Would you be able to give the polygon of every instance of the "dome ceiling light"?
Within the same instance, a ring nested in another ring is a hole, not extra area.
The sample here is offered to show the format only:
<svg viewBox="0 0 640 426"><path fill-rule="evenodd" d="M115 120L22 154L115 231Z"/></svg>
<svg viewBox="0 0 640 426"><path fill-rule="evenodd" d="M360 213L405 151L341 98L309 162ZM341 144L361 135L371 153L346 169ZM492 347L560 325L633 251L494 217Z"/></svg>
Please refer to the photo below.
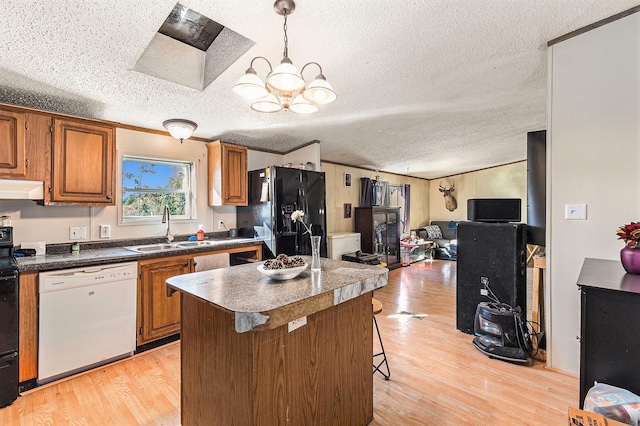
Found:
<svg viewBox="0 0 640 426"><path fill-rule="evenodd" d="M282 62L274 70L267 59L260 56L253 58L247 71L237 82L232 90L236 93L252 103L251 108L256 111L268 113L277 112L284 109L300 114L309 114L319 111L318 105L328 104L336 100L335 93L323 74L321 66L315 62L306 63L299 72L288 56L287 16L294 12L296 3L292 0L277 0L274 4L274 10L280 15L284 16L284 49ZM262 81L253 67L257 59L263 59L269 65L269 72L266 78L266 84ZM302 75L306 67L314 64L319 70L319 74L307 85Z"/></svg>
<svg viewBox="0 0 640 426"><path fill-rule="evenodd" d="M163 122L163 126L164 126L173 138L179 139L182 144L184 139L188 139L193 133L197 129L197 124L193 121L182 119L171 119Z"/></svg>

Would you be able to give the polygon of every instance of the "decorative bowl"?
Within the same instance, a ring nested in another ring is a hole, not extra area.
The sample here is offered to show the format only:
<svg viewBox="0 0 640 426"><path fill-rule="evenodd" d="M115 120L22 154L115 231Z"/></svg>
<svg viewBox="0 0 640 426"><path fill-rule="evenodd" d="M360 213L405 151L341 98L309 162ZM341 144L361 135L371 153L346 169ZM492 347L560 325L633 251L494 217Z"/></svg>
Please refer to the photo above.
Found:
<svg viewBox="0 0 640 426"><path fill-rule="evenodd" d="M303 265L298 267L278 269L265 269L263 264L257 266L257 270L263 275L275 280L288 280L296 277L307 268L308 264L306 263Z"/></svg>

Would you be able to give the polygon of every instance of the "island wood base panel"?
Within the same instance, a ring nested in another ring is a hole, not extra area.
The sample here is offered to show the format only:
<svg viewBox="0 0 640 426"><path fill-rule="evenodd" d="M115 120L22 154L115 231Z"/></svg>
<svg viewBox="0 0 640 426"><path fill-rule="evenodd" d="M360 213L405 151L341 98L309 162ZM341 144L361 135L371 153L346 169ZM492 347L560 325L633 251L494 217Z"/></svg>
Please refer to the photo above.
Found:
<svg viewBox="0 0 640 426"><path fill-rule="evenodd" d="M327 424L366 425L373 419L372 334L371 292L307 317L307 324L289 333L287 325L275 329L243 333L234 332L234 315L187 294L182 294L181 365L181 421L183 426L198 425L312 425Z"/></svg>

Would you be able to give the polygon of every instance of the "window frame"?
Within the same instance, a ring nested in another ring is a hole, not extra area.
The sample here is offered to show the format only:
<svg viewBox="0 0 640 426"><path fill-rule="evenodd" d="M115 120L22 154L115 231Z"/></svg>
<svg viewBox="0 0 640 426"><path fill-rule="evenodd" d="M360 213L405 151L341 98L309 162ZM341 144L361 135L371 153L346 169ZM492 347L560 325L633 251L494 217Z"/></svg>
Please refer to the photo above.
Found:
<svg viewBox="0 0 640 426"><path fill-rule="evenodd" d="M173 164L188 165L189 169L189 187L186 193L186 198L185 215L172 215L170 220L178 222L195 222L197 218L197 166L198 160L191 158L183 158L176 156L168 156L130 152L124 152L118 151L117 154L118 161L117 166L117 189L118 223L120 226L139 225L146 225L160 223L162 216L161 214L157 215L137 217L124 216L123 207L124 209L123 200L124 186L123 179L123 162L129 160L147 162L157 164ZM150 190L147 192L158 192Z"/></svg>

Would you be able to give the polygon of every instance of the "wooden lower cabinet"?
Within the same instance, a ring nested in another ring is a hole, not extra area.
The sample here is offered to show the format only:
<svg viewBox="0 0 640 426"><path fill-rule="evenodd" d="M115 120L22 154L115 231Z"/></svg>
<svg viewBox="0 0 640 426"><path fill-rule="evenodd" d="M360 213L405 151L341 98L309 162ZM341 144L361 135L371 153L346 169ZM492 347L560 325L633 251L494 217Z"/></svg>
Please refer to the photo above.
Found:
<svg viewBox="0 0 640 426"><path fill-rule="evenodd" d="M22 382L37 378L38 334L38 308L37 304L38 298L38 271L20 272L19 285L19 382Z"/></svg>
<svg viewBox="0 0 640 426"><path fill-rule="evenodd" d="M138 266L139 273L138 288L138 329L137 344L140 345L180 332L180 295L175 293L167 297L166 286L166 280L171 277L192 272L193 262L192 255L184 255L148 260L140 260Z"/></svg>
<svg viewBox="0 0 640 426"><path fill-rule="evenodd" d="M223 252L258 261L262 261L262 245L251 246L201 252L195 254L157 258L149 260L139 260L138 267L139 276L138 281L138 328L137 345L139 346L180 332L180 297L178 293L174 293L169 297L166 292L166 280L171 277L194 272L194 257L209 254Z"/></svg>

